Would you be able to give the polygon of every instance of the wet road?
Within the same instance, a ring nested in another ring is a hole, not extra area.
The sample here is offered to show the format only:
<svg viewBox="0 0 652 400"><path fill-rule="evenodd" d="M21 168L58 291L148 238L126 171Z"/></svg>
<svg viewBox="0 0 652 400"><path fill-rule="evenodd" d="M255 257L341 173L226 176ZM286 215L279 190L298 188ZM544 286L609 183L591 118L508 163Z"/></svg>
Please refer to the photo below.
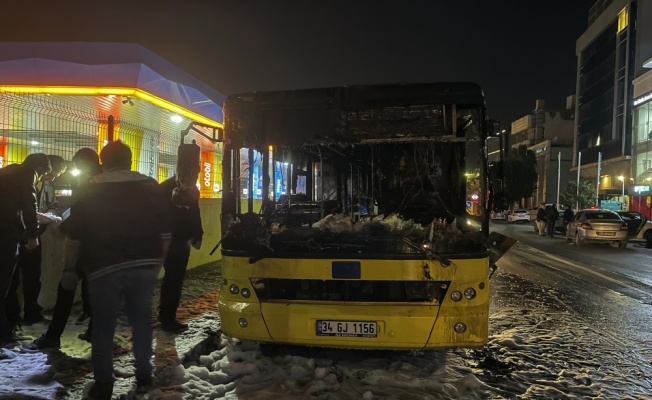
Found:
<svg viewBox="0 0 652 400"><path fill-rule="evenodd" d="M491 224L490 229L517 239L519 243L509 251L512 255L526 259L535 264L551 268L558 272L573 275L597 285L603 286L640 300L649 302L652 298L652 249L645 249L643 241L630 242L626 249L620 249L612 244L587 244L581 247L577 247L571 242L560 236L552 238L538 236L534 231L532 224L510 224L499 221Z"/></svg>
<svg viewBox="0 0 652 400"><path fill-rule="evenodd" d="M499 263L499 269L492 282L491 338L483 354L487 358L480 363L487 368L477 372L480 379L492 387L490 398L561 398L652 399L652 251L630 243L627 249L621 250L613 245L596 244L578 248L562 238L538 237L530 225L514 225L494 222L491 228L520 240Z"/></svg>

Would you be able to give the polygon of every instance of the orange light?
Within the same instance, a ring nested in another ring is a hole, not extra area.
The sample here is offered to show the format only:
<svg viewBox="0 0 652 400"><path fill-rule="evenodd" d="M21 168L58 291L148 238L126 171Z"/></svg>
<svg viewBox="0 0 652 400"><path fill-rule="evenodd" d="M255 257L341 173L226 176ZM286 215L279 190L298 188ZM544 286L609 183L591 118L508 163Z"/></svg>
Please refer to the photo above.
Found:
<svg viewBox="0 0 652 400"><path fill-rule="evenodd" d="M0 93L39 94L72 95L86 95L90 96L99 95L108 95L133 96L158 106L174 113L184 116L190 120L214 127L223 128L223 124L219 122L203 116L138 88L102 87L62 86L0 86Z"/></svg>

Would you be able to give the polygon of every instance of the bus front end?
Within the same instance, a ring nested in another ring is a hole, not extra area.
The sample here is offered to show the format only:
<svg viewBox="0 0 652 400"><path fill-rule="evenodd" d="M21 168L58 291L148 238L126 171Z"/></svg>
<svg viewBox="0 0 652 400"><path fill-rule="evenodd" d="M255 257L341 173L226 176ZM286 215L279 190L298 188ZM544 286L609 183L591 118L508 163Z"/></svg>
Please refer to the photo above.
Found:
<svg viewBox="0 0 652 400"><path fill-rule="evenodd" d="M453 347L481 347L487 342L490 298L489 275L492 249L487 244L488 230L484 100L480 89L474 84L432 84L424 85L392 85L255 93L230 96L225 103L225 146L223 162L224 198L222 208L222 287L219 303L222 332L229 336L256 341L309 346L372 349L415 349Z"/></svg>
<svg viewBox="0 0 652 400"><path fill-rule="evenodd" d="M257 341L313 346L372 349L416 349L446 347L479 347L485 344L488 331L489 287L487 276L487 258L479 255L473 258L453 260L441 273L436 272L443 268L438 260L410 259L388 259L333 258L323 259L272 258L250 263L250 257L234 256L224 256L223 267L224 283L220 298L221 331L228 336Z"/></svg>

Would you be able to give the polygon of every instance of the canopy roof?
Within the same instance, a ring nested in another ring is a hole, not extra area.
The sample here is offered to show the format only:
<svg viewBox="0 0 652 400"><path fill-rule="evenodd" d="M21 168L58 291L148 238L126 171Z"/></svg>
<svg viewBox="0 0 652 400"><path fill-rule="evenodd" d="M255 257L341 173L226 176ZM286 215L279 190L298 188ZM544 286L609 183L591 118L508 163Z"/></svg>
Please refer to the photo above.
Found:
<svg viewBox="0 0 652 400"><path fill-rule="evenodd" d="M144 116L134 108L134 97L154 104L173 113L178 113L192 120L213 125L222 125L222 106L225 96L159 56L138 44L124 43L31 43L7 42L0 44L0 90L15 92L73 95L71 101L78 105L101 109L106 112L137 118L139 114L147 120L160 119L150 115ZM98 102L98 96L106 97Z"/></svg>

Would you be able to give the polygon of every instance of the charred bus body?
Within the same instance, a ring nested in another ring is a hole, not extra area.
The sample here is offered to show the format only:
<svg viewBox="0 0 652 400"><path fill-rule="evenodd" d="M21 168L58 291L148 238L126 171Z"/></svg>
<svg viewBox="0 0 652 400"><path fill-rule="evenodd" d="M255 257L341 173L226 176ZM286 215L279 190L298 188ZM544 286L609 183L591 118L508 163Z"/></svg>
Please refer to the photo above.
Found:
<svg viewBox="0 0 652 400"><path fill-rule="evenodd" d="M226 335L259 341L328 347L410 349L445 347L477 347L486 344L488 328L490 249L487 245L488 217L486 210L485 102L481 89L473 83L442 83L434 84L384 85L251 93L228 96L224 104L225 128L224 132L222 242L224 284L219 303L223 331Z"/></svg>

